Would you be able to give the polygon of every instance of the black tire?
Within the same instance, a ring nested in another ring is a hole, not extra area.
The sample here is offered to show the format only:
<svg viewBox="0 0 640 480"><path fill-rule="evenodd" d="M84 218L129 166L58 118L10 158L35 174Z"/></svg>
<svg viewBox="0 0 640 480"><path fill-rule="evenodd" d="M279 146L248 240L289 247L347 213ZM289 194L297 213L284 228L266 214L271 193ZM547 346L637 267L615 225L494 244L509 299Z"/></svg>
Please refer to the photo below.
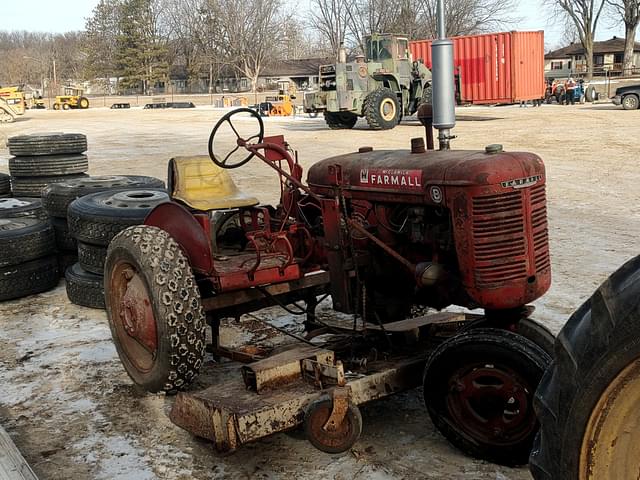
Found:
<svg viewBox="0 0 640 480"><path fill-rule="evenodd" d="M594 102L597 98L597 93L594 86L590 86L586 88L585 93L585 98L587 102Z"/></svg>
<svg viewBox="0 0 640 480"><path fill-rule="evenodd" d="M0 201L0 218L12 218L31 217L43 220L47 220L48 216L42 205L40 198L2 198Z"/></svg>
<svg viewBox="0 0 640 480"><path fill-rule="evenodd" d="M78 174L76 175L55 176L41 177L12 177L11 179L13 195L17 197L41 197L43 189L50 184L65 182L81 178L85 178L88 176L84 174Z"/></svg>
<svg viewBox="0 0 640 480"><path fill-rule="evenodd" d="M398 120L400 116L401 107L399 103L397 95L390 89L386 88L378 88L367 96L364 102L363 112L369 126L372 130L385 130L394 128L398 124Z"/></svg>
<svg viewBox="0 0 640 480"><path fill-rule="evenodd" d="M51 217L50 220L54 230L55 238L55 243L58 250L62 252L75 252L77 255L77 243L70 233L66 218Z"/></svg>
<svg viewBox="0 0 640 480"><path fill-rule="evenodd" d="M77 262L67 268L65 272L67 298L74 304L86 307L98 309L105 309L104 286L103 277L83 270Z"/></svg>
<svg viewBox="0 0 640 480"><path fill-rule="evenodd" d="M85 97L80 97L78 101L78 108L83 109L88 109L90 105L90 104L89 100Z"/></svg>
<svg viewBox="0 0 640 480"><path fill-rule="evenodd" d="M526 464L538 427L533 405L534 391L551 359L546 353L532 342L517 334L502 329L473 329L454 336L441 344L430 356L425 369L423 389L426 406L434 425L450 442L464 452L478 458L505 465L517 465Z"/></svg>
<svg viewBox="0 0 640 480"><path fill-rule="evenodd" d="M77 198L90 194L109 190L126 188L128 189L151 188L153 189L158 188L162 189L166 186L163 181L154 177L130 175L116 175L112 176L98 176L86 177L50 185L43 190L42 195L42 202L46 210L50 216L63 217L67 217L67 210L70 203Z"/></svg>
<svg viewBox="0 0 640 480"><path fill-rule="evenodd" d="M50 134L44 134L22 135L9 138L7 143L10 155L19 156L55 155L60 154L79 154L87 151L87 140L85 135L79 134L52 133Z"/></svg>
<svg viewBox="0 0 640 480"><path fill-rule="evenodd" d="M333 408L333 400L327 395L323 395L308 405L305 412L304 425L305 436L313 446L325 453L336 454L345 452L351 449L360 437L362 430L362 416L357 406L349 403L340 431L333 433L329 431L325 431L321 428L326 423L330 416Z"/></svg>
<svg viewBox="0 0 640 480"><path fill-rule="evenodd" d="M165 190L159 189L149 189L131 190L127 189L101 192L81 197L73 201L68 207L68 222L70 231L73 237L80 241L94 245L108 246L111 240L120 232L130 226L142 224L146 216L156 205L169 201L169 197Z"/></svg>
<svg viewBox="0 0 640 480"><path fill-rule="evenodd" d="M43 155L35 156L27 156L13 157L9 159L9 170L12 176L19 177L38 177L49 176L70 175L84 173L88 170L88 159L86 155L80 154L74 155L53 155L47 156Z"/></svg>
<svg viewBox="0 0 640 480"><path fill-rule="evenodd" d="M61 107L59 103L54 103L53 106L53 110L60 110Z"/></svg>
<svg viewBox="0 0 640 480"><path fill-rule="evenodd" d="M0 195L9 194L11 193L10 176L6 174L2 173L0 173Z"/></svg>
<svg viewBox="0 0 640 480"><path fill-rule="evenodd" d="M55 253L54 231L49 223L36 218L23 217L17 218L0 219L0 267L15 265L26 262Z"/></svg>
<svg viewBox="0 0 640 480"><path fill-rule="evenodd" d="M597 406L603 395L620 373L640 360L640 255L627 262L604 282L585 303L574 312L558 335L555 347L555 361L546 373L536 393L535 405L541 424L541 431L530 457L530 468L535 480L597 478L580 471L582 445L587 435L587 426L593 414L600 410ZM618 450L632 466L633 475L608 478L635 478L640 467L637 455L621 452L628 445L624 437L637 439L637 410L630 414L614 408L610 412L621 417L621 427L627 431L614 440L603 443L589 441L589 454L595 454L598 449ZM636 397L627 397L625 402L633 407L637 406L640 399ZM637 368L634 379L630 379L628 386L638 381ZM595 468L597 464L590 461L584 463L590 468Z"/></svg>
<svg viewBox="0 0 640 480"><path fill-rule="evenodd" d="M82 242L78 242L78 262L83 269L94 274L103 275L104 271L104 265L107 253L107 248L103 246L96 246L88 244Z"/></svg>
<svg viewBox="0 0 640 480"><path fill-rule="evenodd" d="M57 257L60 277L64 279L67 268L78 262L77 252L66 252L58 252Z"/></svg>
<svg viewBox="0 0 640 480"><path fill-rule="evenodd" d="M357 122L358 117L354 114L349 112L324 112L324 118L327 125L330 129L352 129Z"/></svg>
<svg viewBox="0 0 640 480"><path fill-rule="evenodd" d="M4 301L19 298L49 290L57 286L59 279L57 258L54 256L49 256L20 264L0 268L0 301Z"/></svg>
<svg viewBox="0 0 640 480"><path fill-rule="evenodd" d="M165 231L152 226L138 226L125 229L115 238L109 247L105 268L105 289L107 313L114 343L126 371L135 383L150 392L165 391L169 392L185 388L197 375L204 358L206 337L205 332L206 323L195 278L186 257L177 242ZM154 354L144 369L138 368L129 355L135 355L137 343L127 336L120 312L123 298L129 287L129 281L143 285L149 300L149 306L156 329L157 344Z"/></svg>
<svg viewBox="0 0 640 480"><path fill-rule="evenodd" d="M628 94L622 97L621 103L624 110L637 110L640 106L640 99L637 95L633 94Z"/></svg>
<svg viewBox="0 0 640 480"><path fill-rule="evenodd" d="M62 105L62 109L65 110L70 110L71 108L70 104L66 103L63 103Z"/></svg>

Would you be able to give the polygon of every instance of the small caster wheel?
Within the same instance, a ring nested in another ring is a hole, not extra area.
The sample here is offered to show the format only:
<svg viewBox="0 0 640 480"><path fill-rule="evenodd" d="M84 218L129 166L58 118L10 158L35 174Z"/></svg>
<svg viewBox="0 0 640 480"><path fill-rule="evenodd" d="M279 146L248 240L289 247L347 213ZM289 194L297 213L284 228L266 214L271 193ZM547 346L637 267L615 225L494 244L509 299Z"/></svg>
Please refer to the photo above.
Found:
<svg viewBox="0 0 640 480"><path fill-rule="evenodd" d="M349 450L358 440L362 431L362 418L359 408L346 400L346 411L340 424L336 425L329 421L333 411L333 401L327 394L312 402L307 408L304 420L304 429L306 437L312 445L321 451L333 454L342 453Z"/></svg>

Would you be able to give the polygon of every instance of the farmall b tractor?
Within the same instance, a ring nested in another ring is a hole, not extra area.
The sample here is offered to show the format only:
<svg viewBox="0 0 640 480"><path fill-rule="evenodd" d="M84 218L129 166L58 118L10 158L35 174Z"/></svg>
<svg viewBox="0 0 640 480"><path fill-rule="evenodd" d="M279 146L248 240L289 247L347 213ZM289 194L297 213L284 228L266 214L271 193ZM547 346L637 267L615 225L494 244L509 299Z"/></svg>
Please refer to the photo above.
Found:
<svg viewBox="0 0 640 480"><path fill-rule="evenodd" d="M425 149L423 138L411 140L411 150L374 150L368 147L315 163L304 180L296 154L282 136L266 136L260 115L244 108L223 116L210 134L209 156L171 160L168 179L173 201L156 207L143 224L121 232L110 245L105 267L105 289L108 317L119 356L133 382L150 392L179 392L170 415L174 423L214 443L219 451L230 451L257 439L301 425L312 444L325 452L344 452L356 442L362 430L361 404L419 386L423 388L426 407L436 427L456 446L475 456L507 464L526 463L538 426L532 404L533 394L550 358L551 335L529 318L532 308L526 305L542 295L551 283L545 196L545 171L542 160L532 153L504 152L497 144L480 151L449 150L450 129L454 126L452 42L444 39L434 42L434 114L423 108L421 121L439 129L440 151ZM220 344L220 322L275 305L304 319L304 334L286 332L294 341L269 351L256 345L233 349ZM225 170L263 161L279 177L281 194L278 205L263 205L236 189ZM316 305L329 296L340 320L315 315ZM453 305L479 311L471 313L443 308Z"/></svg>

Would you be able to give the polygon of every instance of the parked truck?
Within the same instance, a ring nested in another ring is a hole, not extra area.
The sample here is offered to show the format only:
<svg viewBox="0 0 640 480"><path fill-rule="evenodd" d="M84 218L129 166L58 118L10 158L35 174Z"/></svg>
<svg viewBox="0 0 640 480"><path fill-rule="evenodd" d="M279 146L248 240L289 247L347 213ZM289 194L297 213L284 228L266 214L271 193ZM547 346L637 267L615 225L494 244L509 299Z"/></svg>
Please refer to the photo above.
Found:
<svg viewBox="0 0 640 480"><path fill-rule="evenodd" d="M415 113L422 102L430 102L431 72L422 63L411 61L408 38L402 35L380 34L372 34L365 39L366 54L357 56L353 62L346 62L346 54L342 48L336 64L319 66L319 91L305 93L304 102L305 112L310 113L322 112L328 126L333 129L351 129L359 117L364 117L371 128L377 130L394 128L403 116Z"/></svg>

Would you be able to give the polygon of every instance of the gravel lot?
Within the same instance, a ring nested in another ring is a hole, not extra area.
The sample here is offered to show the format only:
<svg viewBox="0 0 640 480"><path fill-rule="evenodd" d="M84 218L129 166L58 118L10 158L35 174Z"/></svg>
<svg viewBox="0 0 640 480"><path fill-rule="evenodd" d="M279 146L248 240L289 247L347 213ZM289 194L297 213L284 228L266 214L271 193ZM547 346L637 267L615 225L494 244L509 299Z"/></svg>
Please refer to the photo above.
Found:
<svg viewBox="0 0 640 480"><path fill-rule="evenodd" d="M37 296L0 304L0 419L41 479L199 479L212 478L265 479L289 478L312 479L530 479L526 468L510 469L470 459L452 448L432 426L417 390L363 407L364 432L352 454L336 457L322 454L297 435L280 434L248 446L229 456L220 456L208 445L176 427L167 419L173 398L142 393L134 388L117 359L104 313L68 304L62 281L56 290ZM490 143L502 143L507 151L523 150L538 153L546 161L553 274L553 288L537 303L534 317L557 332L570 314L608 274L639 251L640 224L639 111L627 112L607 104L567 106L545 105L541 108L496 107L460 109L453 145L455 149L479 149ZM33 111L11 125L0 125L0 171L7 172L8 151L4 147L6 136L49 131L81 132L89 137L90 174L143 174L165 178L167 160L173 156L206 153L208 133L223 111L202 107L192 110L113 110L94 108L84 111ZM410 138L424 134L416 119L408 119L391 132L372 132L362 120L353 131L328 131L322 119L297 118L265 120L266 134L283 134L297 150L304 168L328 156L353 151L362 145L391 149L408 148ZM276 178L269 169L255 161L231 173L239 186L266 202L274 201L278 193ZM228 327L224 333L231 342L249 338L239 327Z"/></svg>

